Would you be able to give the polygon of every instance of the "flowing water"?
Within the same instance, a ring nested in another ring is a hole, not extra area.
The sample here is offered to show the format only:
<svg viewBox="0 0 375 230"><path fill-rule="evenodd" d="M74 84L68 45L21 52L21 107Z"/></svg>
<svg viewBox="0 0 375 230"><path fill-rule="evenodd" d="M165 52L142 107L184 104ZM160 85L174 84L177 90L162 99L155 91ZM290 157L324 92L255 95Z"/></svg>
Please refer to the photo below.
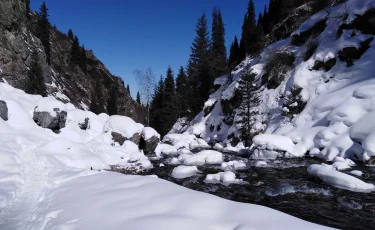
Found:
<svg viewBox="0 0 375 230"><path fill-rule="evenodd" d="M257 204L269 207L311 222L341 229L375 229L375 193L360 193L339 189L325 184L310 177L307 173L307 167L312 164L319 164L323 162L319 160L311 158L283 159L268 161L268 165L261 167L254 167L256 162L248 159L225 154L226 161L233 160L243 160L247 165L246 169L236 171L236 177L248 183L245 184L232 184L228 186L220 184L204 183L205 175L221 172L220 165L211 165L197 166L202 173L185 179L176 179L170 176L175 165L168 165L169 158L154 160L154 168L138 174L147 175L156 175L161 178L191 189L212 194L227 199L239 202ZM362 165L357 165L351 170L360 170L366 174L361 179L370 183L375 183L375 175L374 168ZM160 167L161 162L166 166Z"/></svg>

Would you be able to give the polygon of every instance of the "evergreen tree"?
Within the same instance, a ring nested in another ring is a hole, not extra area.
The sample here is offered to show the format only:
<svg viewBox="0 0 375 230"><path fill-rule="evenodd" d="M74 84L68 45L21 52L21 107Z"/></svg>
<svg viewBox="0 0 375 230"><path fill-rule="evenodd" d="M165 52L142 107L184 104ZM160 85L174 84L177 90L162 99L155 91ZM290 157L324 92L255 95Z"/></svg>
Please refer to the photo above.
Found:
<svg viewBox="0 0 375 230"><path fill-rule="evenodd" d="M188 104L189 100L189 85L187 77L183 66L181 66L179 70L179 72L176 79L176 93L177 109L177 113L178 117L183 117L188 115L189 108Z"/></svg>
<svg viewBox="0 0 375 230"><path fill-rule="evenodd" d="M294 2L296 0L280 0L280 16L279 20L286 18L294 8L295 7ZM325 1L328 2L330 1Z"/></svg>
<svg viewBox="0 0 375 230"><path fill-rule="evenodd" d="M44 47L47 59L47 62L50 66L51 62L51 58L50 53L51 53L50 42L50 30L49 32L50 23L48 19L48 9L45 2L43 2L40 8L40 11L38 15L38 23L37 36L41 41Z"/></svg>
<svg viewBox="0 0 375 230"><path fill-rule="evenodd" d="M213 8L213 12L212 33L212 52L211 50L212 57L212 61L213 71L214 77L218 77L228 72L227 63L227 53L225 45L225 30L221 12L220 9Z"/></svg>
<svg viewBox="0 0 375 230"><path fill-rule="evenodd" d="M90 107L90 111L96 114L99 114L104 112L103 101L104 98L101 86L102 85L98 82L96 82L93 93L92 92L92 97Z"/></svg>
<svg viewBox="0 0 375 230"><path fill-rule="evenodd" d="M255 43L257 52L259 53L259 52L264 46L264 42L265 36L263 28L263 18L261 12L258 17L257 27L256 30Z"/></svg>
<svg viewBox="0 0 375 230"><path fill-rule="evenodd" d="M86 73L87 69L87 60L86 51L84 46L83 45L80 49L79 60L79 66L81 67L82 71Z"/></svg>
<svg viewBox="0 0 375 230"><path fill-rule="evenodd" d="M229 64L229 66L231 69L238 65L240 62L240 49L237 37L236 35L230 49Z"/></svg>
<svg viewBox="0 0 375 230"><path fill-rule="evenodd" d="M161 114L161 125L160 134L163 136L167 134L170 130L176 121L177 119L177 109L175 91L175 85L173 73L172 69L169 67L167 71L167 74L164 83L164 90L162 103Z"/></svg>
<svg viewBox="0 0 375 230"><path fill-rule="evenodd" d="M80 61L81 51L78 37L76 35L73 40L73 42L71 48L70 59L71 57L71 62L75 64L79 64Z"/></svg>
<svg viewBox="0 0 375 230"><path fill-rule="evenodd" d="M214 82L210 61L210 44L209 35L207 27L207 22L206 15L204 12L198 20L196 31L196 36L192 45L190 59L188 65L188 70L189 80L191 84L193 91L194 98L192 98L190 107L193 111L191 112L196 113L200 111L203 105L204 101L208 96L213 85L213 80Z"/></svg>
<svg viewBox="0 0 375 230"><path fill-rule="evenodd" d="M74 35L72 30L70 29L69 29L68 33L68 37L72 42L74 39Z"/></svg>
<svg viewBox="0 0 375 230"><path fill-rule="evenodd" d="M31 11L30 6L30 0L25 0L26 10L26 17L28 20L32 17L30 15Z"/></svg>
<svg viewBox="0 0 375 230"><path fill-rule="evenodd" d="M128 83L127 85L127 90L130 95L130 88Z"/></svg>
<svg viewBox="0 0 375 230"><path fill-rule="evenodd" d="M27 82L26 83L25 92L31 94L36 94L44 96L47 96L47 92L46 87L44 81L44 79L42 67L40 63L38 54L35 50L31 55L31 63L29 67L28 76Z"/></svg>
<svg viewBox="0 0 375 230"><path fill-rule="evenodd" d="M269 21L267 6L267 5L264 6L263 19L262 24L264 33L267 34L269 33L268 27Z"/></svg>
<svg viewBox="0 0 375 230"><path fill-rule="evenodd" d="M141 103L140 93L138 91L136 97L136 101L138 104L142 104Z"/></svg>
<svg viewBox="0 0 375 230"><path fill-rule="evenodd" d="M117 115L118 113L117 107L118 101L118 91L117 87L113 86L110 88L109 95L107 106L108 115Z"/></svg>
<svg viewBox="0 0 375 230"><path fill-rule="evenodd" d="M237 123L241 126L240 130L242 133L242 140L245 141L245 146L251 146L252 135L251 130L255 120L253 117L256 113L255 107L259 105L259 97L256 92L257 88L254 82L256 75L250 72L252 71L248 69L243 72L239 81L239 85L238 89L241 93L241 103L237 113L241 118Z"/></svg>
<svg viewBox="0 0 375 230"><path fill-rule="evenodd" d="M240 45L241 49L241 59L244 59L246 55L254 55L256 54L258 50L255 43L256 43L256 25L255 12L255 8L253 0L250 0L249 3L246 15L245 16L242 28L242 33Z"/></svg>
<svg viewBox="0 0 375 230"><path fill-rule="evenodd" d="M154 128L157 132L161 133L161 114L163 101L164 95L165 90L164 83L162 76L161 76L159 81L155 89L152 100L151 99L150 110L150 126Z"/></svg>

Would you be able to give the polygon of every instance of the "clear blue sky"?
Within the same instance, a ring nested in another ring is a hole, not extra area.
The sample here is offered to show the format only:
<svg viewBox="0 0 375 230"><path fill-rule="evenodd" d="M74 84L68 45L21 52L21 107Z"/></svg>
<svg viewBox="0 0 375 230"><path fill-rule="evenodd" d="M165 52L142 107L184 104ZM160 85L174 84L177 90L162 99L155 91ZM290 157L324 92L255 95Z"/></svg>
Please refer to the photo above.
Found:
<svg viewBox="0 0 375 230"><path fill-rule="evenodd" d="M163 74L164 76L169 64L176 73L180 65L185 66L189 57L191 44L195 35L195 27L198 18L204 10L208 14L209 29L211 29L211 14L214 6L221 8L226 29L227 50L235 35L240 36L243 19L249 0L116 0L46 0L47 7L49 8L50 22L63 32L67 32L70 27L78 37L81 44L85 45L86 49L92 49L94 53L108 68L114 74L123 78L125 84L129 84L134 98L138 87L133 70L151 67L157 79ZM264 6L268 0L254 0L257 12L263 12ZM38 10L43 0L31 0L31 7L34 11Z"/></svg>

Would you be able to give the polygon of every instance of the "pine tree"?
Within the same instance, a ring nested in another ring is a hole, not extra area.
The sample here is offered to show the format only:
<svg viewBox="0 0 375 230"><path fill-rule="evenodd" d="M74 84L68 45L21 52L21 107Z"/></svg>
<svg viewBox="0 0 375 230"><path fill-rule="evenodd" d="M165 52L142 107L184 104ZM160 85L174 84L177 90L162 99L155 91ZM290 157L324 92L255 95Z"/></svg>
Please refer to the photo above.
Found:
<svg viewBox="0 0 375 230"><path fill-rule="evenodd" d="M247 69L242 73L238 89L241 93L241 104L238 110L237 115L242 118L236 123L241 126L240 130L242 133L242 140L245 141L245 146L251 146L252 135L251 130L254 123L254 119L253 116L256 115L256 110L253 108L259 105L259 97L256 92L257 87L254 81L256 74L251 73L251 70Z"/></svg>
<svg viewBox="0 0 375 230"><path fill-rule="evenodd" d="M127 90L130 95L130 87L128 83L127 85Z"/></svg>
<svg viewBox="0 0 375 230"><path fill-rule="evenodd" d="M90 111L96 114L99 114L104 112L104 108L103 104L104 98L101 86L102 85L98 82L96 82L94 90L92 94L91 104L90 105Z"/></svg>
<svg viewBox="0 0 375 230"><path fill-rule="evenodd" d="M140 93L138 91L136 97L136 101L138 104L142 104L141 103Z"/></svg>
<svg viewBox="0 0 375 230"><path fill-rule="evenodd" d="M161 125L160 134L163 136L167 134L170 130L176 121L177 119L177 106L175 100L176 100L175 91L175 85L173 73L172 69L169 67L167 71L167 74L164 83L164 89L162 105L161 112Z"/></svg>
<svg viewBox="0 0 375 230"><path fill-rule="evenodd" d="M26 17L28 20L32 17L30 15L31 11L30 6L30 0L25 0L26 10Z"/></svg>
<svg viewBox="0 0 375 230"><path fill-rule="evenodd" d="M227 64L227 53L225 43L225 30L221 12L220 9L218 9L214 8L213 12L212 33L212 51L211 49L212 61L213 71L214 77L218 77L228 72Z"/></svg>
<svg viewBox="0 0 375 230"><path fill-rule="evenodd" d="M165 89L164 82L162 76L161 76L159 81L155 89L152 100L151 99L150 110L150 126L154 128L157 132L161 133L161 114L164 96Z"/></svg>
<svg viewBox="0 0 375 230"><path fill-rule="evenodd" d="M74 39L74 35L72 30L70 29L69 29L68 33L68 37L72 42Z"/></svg>
<svg viewBox="0 0 375 230"><path fill-rule="evenodd" d="M75 64L79 64L80 61L81 51L78 37L76 35L73 40L73 42L71 48L70 58L71 62Z"/></svg>
<svg viewBox="0 0 375 230"><path fill-rule="evenodd" d="M37 36L41 41L44 47L47 59L47 62L50 66L51 62L51 58L50 37L50 30L49 32L50 23L48 19L48 9L45 2L43 2L40 8L40 11L38 15L38 23Z"/></svg>
<svg viewBox="0 0 375 230"><path fill-rule="evenodd" d="M245 16L242 28L242 33L240 45L241 51L241 59L244 59L246 55L254 55L257 53L256 42L256 25L255 12L255 8L253 0L250 0L249 3L246 15Z"/></svg>
<svg viewBox="0 0 375 230"><path fill-rule="evenodd" d="M260 50L263 49L264 45L265 33L264 35L263 24L263 17L261 13L260 13L258 17L257 27L256 30L255 43L257 52L259 53Z"/></svg>
<svg viewBox="0 0 375 230"><path fill-rule="evenodd" d="M211 67L210 52L210 45L209 35L207 27L207 22L206 15L204 12L198 20L196 31L196 36L192 45L190 59L188 65L188 74L190 83L193 90L194 98L192 98L190 107L193 111L191 112L196 113L200 111L203 105L204 101L208 96L213 85L213 75Z"/></svg>
<svg viewBox="0 0 375 230"><path fill-rule="evenodd" d="M36 94L44 96L47 96L47 92L46 87L44 81L44 79L42 67L40 63L38 54L35 50L31 55L31 63L29 67L28 76L27 82L26 83L25 92L31 94Z"/></svg>
<svg viewBox="0 0 375 230"><path fill-rule="evenodd" d="M189 85L187 77L183 66L181 66L179 70L179 72L176 79L176 89L177 113L178 117L183 117L188 115L189 113L189 108L188 104L189 100Z"/></svg>
<svg viewBox="0 0 375 230"><path fill-rule="evenodd" d="M264 6L263 19L262 24L264 33L267 34L269 33L268 29L269 19L268 14L267 5Z"/></svg>
<svg viewBox="0 0 375 230"><path fill-rule="evenodd" d="M87 60L86 51L84 46L83 45L80 49L79 60L79 66L81 67L82 71L86 73L87 69Z"/></svg>
<svg viewBox="0 0 375 230"><path fill-rule="evenodd" d="M240 49L237 36L236 35L230 49L229 64L229 68L231 69L238 65L240 62Z"/></svg>
<svg viewBox="0 0 375 230"><path fill-rule="evenodd" d="M118 101L118 91L117 87L113 86L110 88L108 101L107 105L107 109L108 115L117 115L118 113L117 107Z"/></svg>

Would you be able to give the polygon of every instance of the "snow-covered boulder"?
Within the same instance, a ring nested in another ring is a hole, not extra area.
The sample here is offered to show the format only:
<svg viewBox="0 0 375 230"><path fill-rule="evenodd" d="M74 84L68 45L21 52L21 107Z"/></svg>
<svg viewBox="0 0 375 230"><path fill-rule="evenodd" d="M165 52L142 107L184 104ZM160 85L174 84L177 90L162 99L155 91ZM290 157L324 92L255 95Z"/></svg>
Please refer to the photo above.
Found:
<svg viewBox="0 0 375 230"><path fill-rule="evenodd" d="M150 127L144 127L142 130L142 137L140 141L140 149L144 149L143 150L145 154L150 154L154 152L160 141L160 134L156 132L156 130Z"/></svg>
<svg viewBox="0 0 375 230"><path fill-rule="evenodd" d="M196 154L188 155L187 154L184 160L183 158L183 164L188 165L195 165L214 164L221 164L223 161L223 157L222 153L212 150L205 150Z"/></svg>
<svg viewBox="0 0 375 230"><path fill-rule="evenodd" d="M0 100L0 118L1 118L5 121L9 120L8 119L8 109L7 105L5 101Z"/></svg>
<svg viewBox="0 0 375 230"><path fill-rule="evenodd" d="M207 183L221 183L225 185L235 184L239 184L244 183L242 179L236 179L236 174L230 171L226 171L228 172L220 172L216 174L208 174L205 179L204 182Z"/></svg>
<svg viewBox="0 0 375 230"><path fill-rule="evenodd" d="M199 173L201 173L202 172L198 170L196 166L187 166L181 165L176 167L175 167L172 172L172 177L176 178L177 179L181 179L185 178L190 177Z"/></svg>
<svg viewBox="0 0 375 230"><path fill-rule="evenodd" d="M244 169L246 168L246 164L241 160L242 161L235 161L223 162L221 165L221 169L225 171L237 170Z"/></svg>
<svg viewBox="0 0 375 230"><path fill-rule="evenodd" d="M140 127L137 123L130 118L125 116L113 115L115 116L110 116L108 120L106 122L103 129L104 132L110 132L113 138L113 140L121 145L123 144L125 140L130 140L137 144L138 145L141 137L140 132L141 132Z"/></svg>
<svg viewBox="0 0 375 230"><path fill-rule="evenodd" d="M309 166L307 170L309 174L310 175L314 177L320 178L322 181L333 186L343 189L345 189L357 192L370 192L375 191L375 185L367 183L354 177L344 173L337 171L331 166L314 164L314 165Z"/></svg>
<svg viewBox="0 0 375 230"><path fill-rule="evenodd" d="M253 148L254 152L251 156L252 159L274 159L280 156L284 156L286 152L287 153L292 154L294 150L295 145L292 140L288 137L279 135L269 134L262 134L255 136L253 139Z"/></svg>
<svg viewBox="0 0 375 230"><path fill-rule="evenodd" d="M55 131L65 127L66 123L67 116L67 112L66 105L63 103L51 97L45 97L39 100L38 99L37 105L34 110L33 119L38 125L44 128L47 128Z"/></svg>

